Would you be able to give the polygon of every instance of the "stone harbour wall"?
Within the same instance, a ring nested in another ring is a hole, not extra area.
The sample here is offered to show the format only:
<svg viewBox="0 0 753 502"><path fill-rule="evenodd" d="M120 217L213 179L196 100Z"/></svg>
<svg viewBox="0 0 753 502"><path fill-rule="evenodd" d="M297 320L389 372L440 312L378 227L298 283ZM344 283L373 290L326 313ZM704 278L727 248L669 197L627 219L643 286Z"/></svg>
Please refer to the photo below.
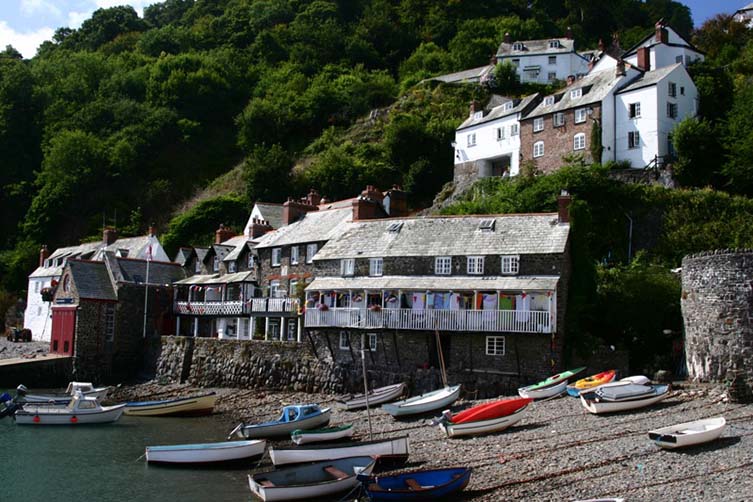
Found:
<svg viewBox="0 0 753 502"><path fill-rule="evenodd" d="M718 250L684 257L682 265L682 291L681 304L685 329L685 350L689 376L698 381L723 382L731 370L744 379L749 388L753 383L753 264L753 250Z"/></svg>

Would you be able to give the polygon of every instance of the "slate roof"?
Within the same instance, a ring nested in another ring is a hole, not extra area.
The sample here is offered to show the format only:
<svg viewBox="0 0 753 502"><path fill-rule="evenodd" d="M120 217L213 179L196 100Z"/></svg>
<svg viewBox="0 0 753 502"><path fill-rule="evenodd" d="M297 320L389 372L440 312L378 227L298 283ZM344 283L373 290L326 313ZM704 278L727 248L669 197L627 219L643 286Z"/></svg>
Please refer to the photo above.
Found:
<svg viewBox="0 0 753 502"><path fill-rule="evenodd" d="M251 240L244 236L243 242L239 243L233 250L224 257L223 261L227 262L237 260L245 249L252 249L256 246L256 241Z"/></svg>
<svg viewBox="0 0 753 502"><path fill-rule="evenodd" d="M463 276L433 276L393 276L371 277L317 277L305 288L309 290L387 289L416 290L450 290L454 291L473 290L512 290L516 291L529 290L555 290L559 280L559 276L538 276L534 277L512 276L483 277Z"/></svg>
<svg viewBox="0 0 753 502"><path fill-rule="evenodd" d="M222 275L218 274L213 274L195 275L175 282L176 285L212 284L222 284L246 282L255 282L253 272L249 271L243 271L235 273Z"/></svg>
<svg viewBox="0 0 753 502"><path fill-rule="evenodd" d="M504 109L504 103L493 108L490 112L480 119L474 119L472 115L462 123L458 128L459 130L488 122L518 113L523 113L539 96L539 92L520 99L507 98L507 102L513 101L513 109Z"/></svg>
<svg viewBox="0 0 753 502"><path fill-rule="evenodd" d="M189 247L181 247L175 257L173 261L174 262L182 266L185 266L187 262L190 258L193 253L193 249Z"/></svg>
<svg viewBox="0 0 753 502"><path fill-rule="evenodd" d="M257 202L256 205L262 214L264 219L275 229L283 226L283 208L282 204L278 204L262 202Z"/></svg>
<svg viewBox="0 0 753 502"><path fill-rule="evenodd" d="M644 72L641 76L619 90L617 93L623 93L654 85L659 82L677 68L683 66L680 62L672 65L659 68L652 71Z"/></svg>
<svg viewBox="0 0 753 502"><path fill-rule="evenodd" d="M575 43L573 39L563 38L551 38L551 39L516 41L512 43L501 43L497 51L497 57L524 56L538 54L561 54L575 51ZM515 43L523 43L524 50L514 50L513 48ZM559 48L550 48L549 43L555 40L559 42Z"/></svg>
<svg viewBox="0 0 753 502"><path fill-rule="evenodd" d="M753 10L753 3L751 3L737 10L736 13L745 11L749 10Z"/></svg>
<svg viewBox="0 0 753 502"><path fill-rule="evenodd" d="M52 264L57 258L74 259L89 259L102 246L102 242L92 242L79 245L60 248L54 250L48 258ZM57 266L43 267L39 267L28 277L48 277L61 276L64 266L62 264Z"/></svg>
<svg viewBox="0 0 753 502"><path fill-rule="evenodd" d="M321 260L351 258L428 256L459 256L505 254L533 254L564 253L569 233L569 224L558 224L557 213L540 214L488 215L450 217L399 218L349 223L341 234L325 244L314 257L314 261ZM478 228L483 220L494 220L493 231L483 231ZM387 231L389 226L400 222L403 226L396 232Z"/></svg>
<svg viewBox="0 0 753 502"><path fill-rule="evenodd" d="M97 260L102 259L102 256L105 251L117 252L121 250L128 250L128 255L124 257L136 257L142 249L148 246L150 237L147 235L142 236L125 238L120 238L108 246L99 248L93 259Z"/></svg>
<svg viewBox="0 0 753 502"><path fill-rule="evenodd" d="M68 262L72 276L79 298L101 300L117 300L116 292L104 262L98 261L87 261L74 259Z"/></svg>
<svg viewBox="0 0 753 502"><path fill-rule="evenodd" d="M644 46L644 43L650 39L654 39L654 41L646 47L652 47L656 45L662 45L655 40L656 30L652 31L638 42L622 54L623 59L636 52L638 48ZM683 37L669 25L664 25L664 29L672 30L673 33L685 43L681 44L669 43L665 45L680 47L687 47L698 53L705 54L705 53L696 47Z"/></svg>
<svg viewBox="0 0 753 502"><path fill-rule="evenodd" d="M194 247L194 251L196 252L197 258L200 262L203 262L205 258L209 251L209 248L201 247Z"/></svg>
<svg viewBox="0 0 753 502"><path fill-rule="evenodd" d="M545 97L525 118L527 119L552 113L600 102L607 96L609 92L618 81L613 68L608 68L597 72L588 74L554 95L558 98L553 105L545 105ZM572 98L570 92L579 88L583 89L582 97Z"/></svg>
<svg viewBox="0 0 753 502"><path fill-rule="evenodd" d="M306 213L303 218L295 222L268 233L261 237L256 245L257 249L316 242L326 241L341 234L343 227L352 217L352 208L350 204L345 207L334 209L323 209Z"/></svg>
<svg viewBox="0 0 753 502"><path fill-rule="evenodd" d="M170 262L150 261L148 283L151 284L171 284L186 277L185 271L179 265ZM122 258L116 258L116 260L123 282L132 283L144 283L146 280L146 272L147 264L146 260L141 260Z"/></svg>
<svg viewBox="0 0 753 502"><path fill-rule="evenodd" d="M493 65L487 65L475 68L429 78L424 80L430 80L439 81L447 83L478 82L490 73L496 67Z"/></svg>

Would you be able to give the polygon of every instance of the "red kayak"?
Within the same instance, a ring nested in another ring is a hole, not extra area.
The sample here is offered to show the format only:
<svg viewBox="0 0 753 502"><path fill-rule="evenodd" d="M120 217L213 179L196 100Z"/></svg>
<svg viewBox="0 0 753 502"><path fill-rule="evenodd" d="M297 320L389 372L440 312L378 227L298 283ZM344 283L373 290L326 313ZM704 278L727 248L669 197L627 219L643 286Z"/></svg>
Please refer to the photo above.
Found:
<svg viewBox="0 0 753 502"><path fill-rule="evenodd" d="M478 421L489 420L506 416L513 414L533 401L533 398L511 397L475 406L471 408L450 416L444 415L454 424L458 424Z"/></svg>

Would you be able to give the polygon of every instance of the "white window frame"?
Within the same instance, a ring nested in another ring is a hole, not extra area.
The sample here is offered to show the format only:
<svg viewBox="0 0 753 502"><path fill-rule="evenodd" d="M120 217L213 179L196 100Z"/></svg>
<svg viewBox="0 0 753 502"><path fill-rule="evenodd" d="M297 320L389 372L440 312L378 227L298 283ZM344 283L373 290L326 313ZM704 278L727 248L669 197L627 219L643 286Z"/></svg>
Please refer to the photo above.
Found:
<svg viewBox="0 0 753 502"><path fill-rule="evenodd" d="M587 112L586 108L579 108L575 110L574 115L574 121L576 124L586 122L587 118Z"/></svg>
<svg viewBox="0 0 753 502"><path fill-rule="evenodd" d="M667 105L667 117L672 119L676 119L678 114L678 107L676 103L672 103L668 102Z"/></svg>
<svg viewBox="0 0 753 502"><path fill-rule="evenodd" d="M274 267L279 267L281 264L282 252L282 248L280 247L276 247L278 248L272 248L271 255L271 266Z"/></svg>
<svg viewBox="0 0 753 502"><path fill-rule="evenodd" d="M369 276L383 276L383 258L379 257L377 258L369 258Z"/></svg>
<svg viewBox="0 0 753 502"><path fill-rule="evenodd" d="M279 280L274 280L270 282L269 291L269 298L278 298L280 297L279 292L280 294L280 286L281 284Z"/></svg>
<svg viewBox="0 0 753 502"><path fill-rule="evenodd" d="M628 149L633 149L640 148L640 135L639 131L629 131L628 134Z"/></svg>
<svg viewBox="0 0 753 502"><path fill-rule="evenodd" d="M292 246L290 252L290 263L291 265L295 265L299 264L299 247L297 246Z"/></svg>
<svg viewBox="0 0 753 502"><path fill-rule="evenodd" d="M376 352L377 350L377 334L375 333L368 333L367 335L368 339L368 343L369 351L372 352Z"/></svg>
<svg viewBox="0 0 753 502"><path fill-rule="evenodd" d="M543 157L545 152L544 147L544 141L538 141L534 143L533 148L533 158L536 158Z"/></svg>
<svg viewBox="0 0 753 502"><path fill-rule="evenodd" d="M216 254L213 258L213 271L215 272L219 272L220 268L220 260L218 256Z"/></svg>
<svg viewBox="0 0 753 502"><path fill-rule="evenodd" d="M472 147L476 146L476 133L469 133L467 136L467 147Z"/></svg>
<svg viewBox="0 0 753 502"><path fill-rule="evenodd" d="M34 284L34 291L35 293L39 293L40 289L40 283L39 281L35 281Z"/></svg>
<svg viewBox="0 0 753 502"><path fill-rule="evenodd" d="M573 142L573 150L575 151L584 150L586 145L586 140L585 133L579 133L574 135Z"/></svg>
<svg viewBox="0 0 753 502"><path fill-rule="evenodd" d="M548 64L551 65L556 65L557 63L557 57L556 55L554 56L548 56ZM551 48L551 44L550 42L550 46Z"/></svg>
<svg viewBox="0 0 753 502"><path fill-rule="evenodd" d="M629 118L640 118L641 116L641 106L640 102L636 102L634 103L630 103L628 107L628 112Z"/></svg>
<svg viewBox="0 0 753 502"><path fill-rule="evenodd" d="M479 119L483 118L483 110L479 110L474 112L473 119Z"/></svg>
<svg viewBox="0 0 753 502"><path fill-rule="evenodd" d="M346 259L341 259L340 264L340 270L342 276L353 276L355 272L355 258L344 258Z"/></svg>
<svg viewBox="0 0 753 502"><path fill-rule="evenodd" d="M668 96L672 97L676 97L677 91L677 86L675 82L668 82Z"/></svg>
<svg viewBox="0 0 753 502"><path fill-rule="evenodd" d="M483 275L484 271L484 256L467 256L467 274L472 275Z"/></svg>
<svg viewBox="0 0 753 502"><path fill-rule="evenodd" d="M524 44L520 42L515 42L513 45L513 50L524 50Z"/></svg>
<svg viewBox="0 0 753 502"><path fill-rule="evenodd" d="M254 268L254 257L253 253L249 252L247 259L247 267L250 271L251 270Z"/></svg>
<svg viewBox="0 0 753 502"><path fill-rule="evenodd" d="M201 272L201 267L202 263L197 256L194 266L194 272L198 274L199 273Z"/></svg>
<svg viewBox="0 0 753 502"><path fill-rule="evenodd" d="M509 101L503 104L503 111L508 111L513 109L514 108L514 104L513 101Z"/></svg>
<svg viewBox="0 0 753 502"><path fill-rule="evenodd" d="M570 98L572 99L576 99L582 97L583 93L583 89L581 88L577 88L579 89L574 89L570 91Z"/></svg>
<svg viewBox="0 0 753 502"><path fill-rule="evenodd" d="M338 345L340 350L350 350L350 342L348 334L346 331L340 331L339 336L339 341Z"/></svg>
<svg viewBox="0 0 753 502"><path fill-rule="evenodd" d="M229 261L228 264L228 273L235 273L237 270L237 266L235 261Z"/></svg>
<svg viewBox="0 0 753 502"><path fill-rule="evenodd" d="M318 247L316 243L311 243L313 244L308 244L306 248L306 263L310 264L311 263L313 262L313 259L318 250Z"/></svg>
<svg viewBox="0 0 753 502"><path fill-rule="evenodd" d="M519 133L519 126L516 122L516 124L512 124L510 127L510 136L517 136Z"/></svg>
<svg viewBox="0 0 753 502"><path fill-rule="evenodd" d="M501 273L505 275L517 275L519 272L519 255L503 255L500 257L501 265Z"/></svg>
<svg viewBox="0 0 753 502"><path fill-rule="evenodd" d="M491 356L506 356L506 340L505 336L495 335L491 335L486 337L485 342L485 349L486 355Z"/></svg>
<svg viewBox="0 0 753 502"><path fill-rule="evenodd" d="M549 106L553 105L555 101L555 97L553 96L548 96L544 98L544 104L545 106Z"/></svg>
<svg viewBox="0 0 753 502"><path fill-rule="evenodd" d="M452 258L448 256L442 256L440 257L435 257L435 275L451 275L452 271Z"/></svg>
<svg viewBox="0 0 753 502"><path fill-rule="evenodd" d="M539 132L544 130L544 118L542 117L538 117L533 119L533 132Z"/></svg>
<svg viewBox="0 0 753 502"><path fill-rule="evenodd" d="M565 116L564 112L557 112L553 114L553 126L556 127L560 127L564 126L565 122Z"/></svg>
<svg viewBox="0 0 753 502"><path fill-rule="evenodd" d="M501 141L505 140L505 134L504 127L498 127L496 130L497 138L496 136L497 141Z"/></svg>
<svg viewBox="0 0 753 502"><path fill-rule="evenodd" d="M291 279L289 282L289 288L288 297L292 298L293 297L295 296L298 282L299 281L295 279Z"/></svg>

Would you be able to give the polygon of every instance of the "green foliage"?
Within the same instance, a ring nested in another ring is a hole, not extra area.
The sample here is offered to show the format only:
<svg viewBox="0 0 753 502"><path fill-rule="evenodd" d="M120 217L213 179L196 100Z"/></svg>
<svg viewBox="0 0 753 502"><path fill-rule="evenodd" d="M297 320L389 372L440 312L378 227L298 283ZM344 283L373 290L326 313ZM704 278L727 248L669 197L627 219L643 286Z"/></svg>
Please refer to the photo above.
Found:
<svg viewBox="0 0 753 502"><path fill-rule="evenodd" d="M740 83L735 94L734 103L727 122L727 134L724 139L724 143L729 154L728 160L723 168L723 172L730 180L730 189L735 192L749 195L753 195L753 120L753 82L745 80Z"/></svg>
<svg viewBox="0 0 753 502"><path fill-rule="evenodd" d="M721 146L714 127L707 121L689 117L680 122L672 131L673 146L678 157L677 161L674 165L674 173L677 179L682 185L700 187L710 185L716 185L714 178L716 172L712 167L717 161Z"/></svg>
<svg viewBox="0 0 753 502"><path fill-rule="evenodd" d="M590 151L592 162L599 164L602 160L603 147L602 142L602 131L601 124L598 120L593 120L590 135Z"/></svg>
<svg viewBox="0 0 753 502"><path fill-rule="evenodd" d="M517 67L508 62L507 62L497 64L494 70L492 83L489 85L492 91L505 95L517 95L520 91L521 87Z"/></svg>
<svg viewBox="0 0 753 502"><path fill-rule="evenodd" d="M281 201L289 193L290 183L290 170L292 166L292 158L278 143L269 148L264 145L257 146L246 160L243 168L246 185L247 200L254 202L263 201Z"/></svg>

